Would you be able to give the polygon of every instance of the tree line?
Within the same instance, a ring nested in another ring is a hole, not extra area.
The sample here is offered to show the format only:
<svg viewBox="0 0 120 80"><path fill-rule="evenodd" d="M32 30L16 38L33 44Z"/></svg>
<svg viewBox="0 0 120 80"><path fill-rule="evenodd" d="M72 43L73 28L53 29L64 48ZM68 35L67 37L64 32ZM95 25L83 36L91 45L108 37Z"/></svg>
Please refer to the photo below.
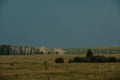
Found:
<svg viewBox="0 0 120 80"><path fill-rule="evenodd" d="M120 52L120 47L104 47L100 48L89 48L90 49L91 49L94 54L119 54ZM64 49L66 54L83 54L87 53L88 48L67 48L65 49Z"/></svg>
<svg viewBox="0 0 120 80"><path fill-rule="evenodd" d="M120 59L118 59L115 57L108 57L96 55L93 54L92 50L88 49L85 57L81 57L77 56L72 59L70 59L69 58L68 63L105 63L108 62L106 63L111 62L120 62ZM64 63L64 59L61 57L59 57L55 59L55 63Z"/></svg>

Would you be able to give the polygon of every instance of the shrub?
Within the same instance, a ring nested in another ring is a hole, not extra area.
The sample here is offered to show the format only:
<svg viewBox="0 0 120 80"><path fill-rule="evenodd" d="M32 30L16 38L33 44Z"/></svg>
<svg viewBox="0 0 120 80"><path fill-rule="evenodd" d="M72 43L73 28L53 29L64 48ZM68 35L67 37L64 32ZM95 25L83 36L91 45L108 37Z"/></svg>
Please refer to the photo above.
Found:
<svg viewBox="0 0 120 80"><path fill-rule="evenodd" d="M103 56L92 56L91 58L91 62L107 62L107 58Z"/></svg>
<svg viewBox="0 0 120 80"><path fill-rule="evenodd" d="M74 58L69 60L68 62L70 63L74 63L85 62L94 62L98 63L109 62L120 62L120 59L116 59L115 57L110 57L100 56L96 56L90 55L92 56L87 57L89 56L85 57L74 57Z"/></svg>
<svg viewBox="0 0 120 80"><path fill-rule="evenodd" d="M67 62L70 63L74 63L74 60L71 59Z"/></svg>
<svg viewBox="0 0 120 80"><path fill-rule="evenodd" d="M52 52L48 52L48 54L52 54Z"/></svg>
<svg viewBox="0 0 120 80"><path fill-rule="evenodd" d="M116 60L118 61L116 62L120 62L120 58Z"/></svg>
<svg viewBox="0 0 120 80"><path fill-rule="evenodd" d="M55 63L64 63L64 59L60 57L55 59Z"/></svg>
<svg viewBox="0 0 120 80"><path fill-rule="evenodd" d="M54 52L57 54L59 54L59 52Z"/></svg>
<svg viewBox="0 0 120 80"><path fill-rule="evenodd" d="M44 54L44 52L40 52L39 54Z"/></svg>
<svg viewBox="0 0 120 80"><path fill-rule="evenodd" d="M44 52L42 52L36 51L35 54L44 54Z"/></svg>
<svg viewBox="0 0 120 80"><path fill-rule="evenodd" d="M91 59L88 57L84 57L82 61L83 62L91 62Z"/></svg>
<svg viewBox="0 0 120 80"><path fill-rule="evenodd" d="M107 60L108 58L108 62L116 62L118 60L114 57L108 57Z"/></svg>
<svg viewBox="0 0 120 80"><path fill-rule="evenodd" d="M79 57L74 57L73 61L76 63L81 62L82 62L83 58Z"/></svg>
<svg viewBox="0 0 120 80"><path fill-rule="evenodd" d="M8 63L12 66L15 64L13 63Z"/></svg>

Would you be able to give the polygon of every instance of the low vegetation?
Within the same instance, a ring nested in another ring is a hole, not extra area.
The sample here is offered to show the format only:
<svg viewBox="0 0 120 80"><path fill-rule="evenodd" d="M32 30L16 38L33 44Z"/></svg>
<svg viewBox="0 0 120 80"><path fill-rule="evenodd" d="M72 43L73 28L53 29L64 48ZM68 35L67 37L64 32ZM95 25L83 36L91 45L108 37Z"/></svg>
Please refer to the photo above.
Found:
<svg viewBox="0 0 120 80"><path fill-rule="evenodd" d="M64 59L61 57L55 59L55 63L64 63Z"/></svg>
<svg viewBox="0 0 120 80"><path fill-rule="evenodd" d="M86 62L91 62L102 63L107 62L105 63L110 62L119 62L120 60L120 59L116 59L115 57L107 57L103 56L93 55L93 53L89 48L85 57L74 57L74 58L69 60L68 62L71 63L78 63L83 62L81 63Z"/></svg>
<svg viewBox="0 0 120 80"><path fill-rule="evenodd" d="M69 55L65 54L59 55L60 54L55 54L53 55L30 55L8 56L0 56L0 80L120 80L120 76L119 78L120 72L120 62L114 62L108 63L110 62L102 63L87 63L89 62L83 63L68 63L69 60L73 58L77 59L76 60L80 58L78 57L83 57L87 58L86 55L77 55L79 54L71 55L73 54ZM99 55L101 56L110 57L114 57L119 60L120 56L119 54L112 55L114 54L105 54L103 55ZM64 63L60 64L55 63L55 59L60 57L64 59ZM86 58L85 60L87 60Z"/></svg>

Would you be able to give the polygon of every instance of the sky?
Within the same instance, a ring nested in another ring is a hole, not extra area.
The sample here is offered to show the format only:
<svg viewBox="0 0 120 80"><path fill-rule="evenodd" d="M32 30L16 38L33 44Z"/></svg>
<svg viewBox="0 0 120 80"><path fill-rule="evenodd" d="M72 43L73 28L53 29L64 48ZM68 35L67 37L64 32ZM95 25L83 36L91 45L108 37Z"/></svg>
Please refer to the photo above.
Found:
<svg viewBox="0 0 120 80"><path fill-rule="evenodd" d="M89 48L93 47L110 46L120 46L120 35L119 37L120 31L120 1L118 0L0 0L0 44L22 45L31 46L38 46L36 47L43 46L49 47L68 48Z"/></svg>

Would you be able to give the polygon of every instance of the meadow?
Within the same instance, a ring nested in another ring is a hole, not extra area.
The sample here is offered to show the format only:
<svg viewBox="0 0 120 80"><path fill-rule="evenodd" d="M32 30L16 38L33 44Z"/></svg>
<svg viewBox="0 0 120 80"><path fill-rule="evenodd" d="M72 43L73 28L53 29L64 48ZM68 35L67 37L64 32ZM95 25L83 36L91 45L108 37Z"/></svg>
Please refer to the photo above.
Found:
<svg viewBox="0 0 120 80"><path fill-rule="evenodd" d="M68 60L74 58L72 57L80 56L84 56L86 55L76 54L55 54L47 55L43 54L45 55L13 55L5 56L7 55L1 56L0 57L0 80L120 80L120 62L108 63L68 63ZM64 58L65 62L63 63L56 63L54 62L57 57L60 57ZM113 56L117 58L120 58L120 54L104 54L104 56Z"/></svg>

